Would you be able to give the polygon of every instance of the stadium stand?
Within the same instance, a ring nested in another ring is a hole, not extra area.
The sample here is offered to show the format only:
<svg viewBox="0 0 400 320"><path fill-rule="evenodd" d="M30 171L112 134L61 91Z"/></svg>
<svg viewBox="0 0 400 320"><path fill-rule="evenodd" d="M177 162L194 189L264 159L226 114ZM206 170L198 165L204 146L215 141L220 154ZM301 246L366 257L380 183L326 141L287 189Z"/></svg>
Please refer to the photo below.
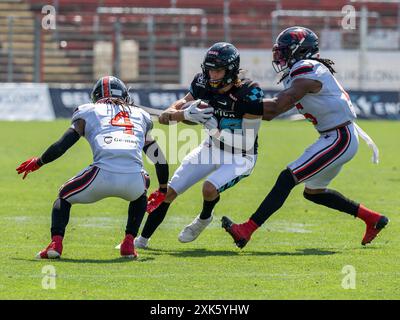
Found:
<svg viewBox="0 0 400 320"><path fill-rule="evenodd" d="M135 40L139 46L139 76L134 82L150 82L150 72L155 69L157 76L157 83L179 83L179 48L183 46L207 47L213 43L224 39L223 0L175 0L175 8L204 8L205 16L173 15L154 15L154 39L152 43L148 28L148 14L126 14L114 15L97 13L97 7L137 7L160 8L168 7L173 1L157 0L57 0L57 30L42 30L40 52L40 81L55 83L70 81L89 83L93 82L93 52L94 42L102 40L115 44L115 23L118 18L121 23L122 38ZM276 9L278 2L281 9L326 10L337 10L349 1L309 0L300 1L290 0L273 1L257 0L230 0L230 41L238 44L238 48L270 48L274 37L272 25L271 12ZM8 17L13 16L13 81L24 82L34 81L35 27L35 18L40 19L44 16L41 12L43 5L47 5L49 1L39 0L5 0L0 3L0 64L6 67L8 62L9 46ZM288 17L279 21L279 29L291 25L302 25L311 27L318 32L324 28L339 28L339 19L320 19L301 17ZM381 13L379 21L371 20L371 23L388 28L397 28L397 4L367 3L368 9ZM358 46L358 33L348 31L344 36L344 49ZM0 81L7 81L7 67L0 70ZM361 8L359 3L352 3L357 8ZM154 56L150 55L153 47Z"/></svg>

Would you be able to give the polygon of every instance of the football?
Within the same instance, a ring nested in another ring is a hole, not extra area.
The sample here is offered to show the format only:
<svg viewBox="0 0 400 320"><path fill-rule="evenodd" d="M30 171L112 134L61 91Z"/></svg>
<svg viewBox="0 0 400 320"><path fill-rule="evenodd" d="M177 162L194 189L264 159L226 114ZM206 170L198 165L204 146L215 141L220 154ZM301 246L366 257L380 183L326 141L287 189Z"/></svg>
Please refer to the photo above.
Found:
<svg viewBox="0 0 400 320"><path fill-rule="evenodd" d="M198 104L198 108L203 109L210 107L211 106L206 103L207 102L201 101L199 105ZM182 110L187 108L195 101L190 101L186 103L181 107Z"/></svg>

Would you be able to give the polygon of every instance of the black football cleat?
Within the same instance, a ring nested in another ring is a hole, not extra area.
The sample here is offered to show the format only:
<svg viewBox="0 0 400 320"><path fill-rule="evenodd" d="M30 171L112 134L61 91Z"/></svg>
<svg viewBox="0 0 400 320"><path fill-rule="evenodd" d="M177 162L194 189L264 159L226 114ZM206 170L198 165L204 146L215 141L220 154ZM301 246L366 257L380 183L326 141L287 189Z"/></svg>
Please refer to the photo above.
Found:
<svg viewBox="0 0 400 320"><path fill-rule="evenodd" d="M246 234L245 230L241 230L243 229L243 225L240 225L236 224L227 217L223 216L221 220L222 224L222 228L231 235L237 247L241 249L245 247L247 243L250 239L250 235L246 235Z"/></svg>

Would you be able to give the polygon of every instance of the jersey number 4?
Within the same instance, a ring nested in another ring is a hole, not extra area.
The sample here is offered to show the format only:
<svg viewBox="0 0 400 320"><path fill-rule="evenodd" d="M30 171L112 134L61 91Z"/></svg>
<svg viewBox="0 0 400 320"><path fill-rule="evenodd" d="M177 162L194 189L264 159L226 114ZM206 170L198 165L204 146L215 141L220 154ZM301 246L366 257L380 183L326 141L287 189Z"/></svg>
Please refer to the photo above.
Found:
<svg viewBox="0 0 400 320"><path fill-rule="evenodd" d="M134 126L129 117L129 113L125 111L121 111L110 121L111 125L121 127L125 127L124 133L132 135L134 134L133 132L133 128Z"/></svg>

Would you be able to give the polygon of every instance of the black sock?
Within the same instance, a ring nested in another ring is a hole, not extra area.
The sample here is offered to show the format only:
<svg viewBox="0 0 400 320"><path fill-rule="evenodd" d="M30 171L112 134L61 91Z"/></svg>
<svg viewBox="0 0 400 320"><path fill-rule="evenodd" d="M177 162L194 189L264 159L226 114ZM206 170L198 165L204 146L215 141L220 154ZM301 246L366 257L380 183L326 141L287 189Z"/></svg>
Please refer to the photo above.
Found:
<svg viewBox="0 0 400 320"><path fill-rule="evenodd" d="M170 203L162 202L159 207L154 210L148 217L146 221L145 225L142 231L141 236L145 238L150 238L155 231L162 222L165 217L167 212L170 205Z"/></svg>
<svg viewBox="0 0 400 320"><path fill-rule="evenodd" d="M317 204L326 206L327 207L347 213L356 217L357 217L358 211L360 204L353 201L345 197L338 192L334 190L326 189L325 192L316 194L309 194L305 192L303 194L306 199L311 201Z"/></svg>
<svg viewBox="0 0 400 320"><path fill-rule="evenodd" d="M220 199L220 198L219 194L218 197L215 199L211 201L209 201L203 200L203 207L202 211L199 218L204 220L210 218L212 211Z"/></svg>
<svg viewBox="0 0 400 320"><path fill-rule="evenodd" d="M285 169L287 170L282 171L277 180L274 186L270 192L265 198L255 213L250 217L258 226L260 226L275 212L281 207L289 195L291 191L295 185L295 181L289 169Z"/></svg>
<svg viewBox="0 0 400 320"><path fill-rule="evenodd" d="M63 199L59 198L53 203L52 215L51 236L54 237L52 236L58 235L64 237L66 227L69 221L71 204L67 201Z"/></svg>
<svg viewBox="0 0 400 320"><path fill-rule="evenodd" d="M137 236L140 225L143 219L144 215L146 211L147 202L147 198L146 194L141 195L137 200L130 202L128 212L128 218L125 233L133 235L133 238Z"/></svg>

